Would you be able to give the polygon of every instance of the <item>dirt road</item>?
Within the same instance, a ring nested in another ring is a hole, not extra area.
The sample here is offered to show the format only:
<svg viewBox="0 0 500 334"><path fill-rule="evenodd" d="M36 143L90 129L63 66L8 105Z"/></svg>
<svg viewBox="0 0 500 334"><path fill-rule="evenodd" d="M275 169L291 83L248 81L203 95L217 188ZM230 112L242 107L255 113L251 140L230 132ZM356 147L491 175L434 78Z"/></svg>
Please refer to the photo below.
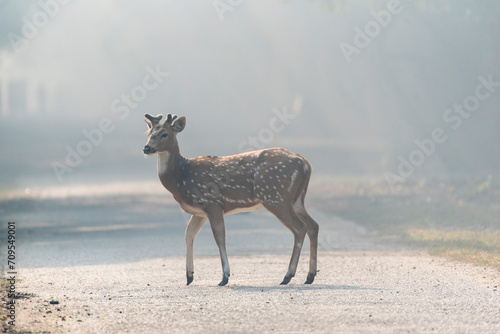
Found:
<svg viewBox="0 0 500 334"><path fill-rule="evenodd" d="M129 214L116 216L116 207L111 208L95 206L90 217L88 209L80 211L84 218L64 224L38 219L19 228L21 262L16 289L21 296L17 301L15 330L23 332L80 333L201 333L498 333L500 329L500 273L496 270L452 262L383 241L355 224L312 210L312 214L321 225L319 264L320 271L313 285L303 285L307 272L307 243L302 254L297 275L288 286L279 286L287 267L292 241L291 234L271 216L264 213L241 214L228 217L228 249L232 275L227 287L217 287L221 277L220 261L209 229L206 225L195 242L195 281L189 286L185 285L183 231L185 227L184 219L174 206L169 206L141 220L142 224L133 224L144 212L128 205ZM68 207L69 213L77 209Z"/></svg>

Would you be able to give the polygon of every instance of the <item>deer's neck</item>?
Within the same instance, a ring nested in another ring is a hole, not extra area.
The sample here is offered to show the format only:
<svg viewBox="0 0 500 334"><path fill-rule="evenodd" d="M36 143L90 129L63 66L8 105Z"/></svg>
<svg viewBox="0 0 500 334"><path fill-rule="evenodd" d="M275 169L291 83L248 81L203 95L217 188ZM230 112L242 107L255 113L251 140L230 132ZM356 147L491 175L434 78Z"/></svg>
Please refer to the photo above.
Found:
<svg viewBox="0 0 500 334"><path fill-rule="evenodd" d="M164 187L172 193L175 197L179 191L179 186L183 180L186 176L189 166L188 160L181 155L177 144L172 151L168 152L158 152L158 172L160 180Z"/></svg>

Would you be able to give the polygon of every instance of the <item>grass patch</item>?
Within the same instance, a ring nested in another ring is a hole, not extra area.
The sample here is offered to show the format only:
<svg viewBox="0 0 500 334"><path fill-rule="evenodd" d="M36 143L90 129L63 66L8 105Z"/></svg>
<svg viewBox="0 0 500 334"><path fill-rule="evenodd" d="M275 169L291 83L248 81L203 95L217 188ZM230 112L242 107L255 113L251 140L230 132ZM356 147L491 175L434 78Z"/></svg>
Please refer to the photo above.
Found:
<svg viewBox="0 0 500 334"><path fill-rule="evenodd" d="M425 246L430 249L430 252L435 255L440 255L456 259L481 265L485 265L497 268L500 268L500 231L481 231L467 230L443 231L416 229L411 229L407 231L407 238L411 241Z"/></svg>
<svg viewBox="0 0 500 334"><path fill-rule="evenodd" d="M412 184L408 183L396 189L390 189L384 181L324 180L312 185L309 200L315 206L330 213L355 222L368 229L377 231L380 235L412 245L418 245L428 248L431 253L476 264L500 268L500 179L489 177L485 180L475 181L463 180L446 183L421 181Z"/></svg>

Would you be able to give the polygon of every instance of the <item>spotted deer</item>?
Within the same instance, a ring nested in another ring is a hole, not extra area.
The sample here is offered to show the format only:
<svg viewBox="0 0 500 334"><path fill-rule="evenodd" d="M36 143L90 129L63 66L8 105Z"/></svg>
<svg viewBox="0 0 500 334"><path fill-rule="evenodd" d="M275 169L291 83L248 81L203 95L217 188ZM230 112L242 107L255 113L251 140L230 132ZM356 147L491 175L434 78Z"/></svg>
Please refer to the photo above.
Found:
<svg viewBox="0 0 500 334"><path fill-rule="evenodd" d="M188 286L193 280L194 273L193 256L193 245L195 237L208 217L216 243L219 249L222 264L223 276L219 286L227 285L230 274L230 270L225 243L225 232L224 215L257 210L264 207L276 216L294 234L294 244L288 270L281 284L288 284L296 272L303 241L307 233L310 241L310 254L309 271L305 284L311 284L314 280L317 270L318 225L305 210L304 201L311 173L311 166L307 160L299 155L280 148L265 149L228 156L203 156L195 158L185 158L180 153L177 136L186 127L186 118L169 114L164 122L160 123L162 115L154 116L145 114L148 129L148 140L142 151L147 155L158 154L157 164L159 177L162 184L173 196L185 212L192 215L185 231L186 251L186 274Z"/></svg>

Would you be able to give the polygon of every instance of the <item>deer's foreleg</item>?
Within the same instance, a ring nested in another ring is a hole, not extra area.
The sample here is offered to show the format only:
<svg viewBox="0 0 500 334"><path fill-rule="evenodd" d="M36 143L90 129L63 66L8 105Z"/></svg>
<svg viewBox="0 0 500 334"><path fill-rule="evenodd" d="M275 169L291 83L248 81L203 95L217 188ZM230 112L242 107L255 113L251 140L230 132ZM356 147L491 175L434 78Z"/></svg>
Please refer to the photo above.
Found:
<svg viewBox="0 0 500 334"><path fill-rule="evenodd" d="M187 286L193 281L194 270L193 255L193 248L194 240L196 236L200 230L207 218L203 216L197 216L193 215L188 223L185 234L186 246L186 268Z"/></svg>
<svg viewBox="0 0 500 334"><path fill-rule="evenodd" d="M223 286L228 283L228 279L230 275L230 269L226 250L225 239L225 226L224 222L223 211L218 207L209 209L207 213L209 219L212 231L220 253L221 261L223 272L223 276L222 280L219 284L219 286Z"/></svg>

